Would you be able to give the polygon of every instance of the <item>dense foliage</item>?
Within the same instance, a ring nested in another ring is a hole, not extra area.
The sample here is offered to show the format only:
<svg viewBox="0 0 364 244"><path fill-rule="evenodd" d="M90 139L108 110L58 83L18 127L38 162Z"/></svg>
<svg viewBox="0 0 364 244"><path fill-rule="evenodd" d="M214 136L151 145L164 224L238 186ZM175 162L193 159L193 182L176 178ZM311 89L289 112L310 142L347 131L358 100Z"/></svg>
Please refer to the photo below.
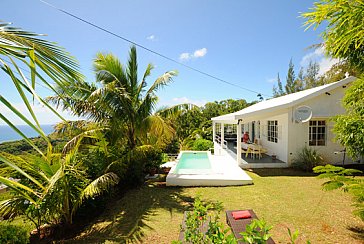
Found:
<svg viewBox="0 0 364 244"><path fill-rule="evenodd" d="M27 229L19 225L14 225L1 223L0 226L0 243L15 244L24 244L29 243L29 234Z"/></svg>
<svg viewBox="0 0 364 244"><path fill-rule="evenodd" d="M364 28L364 5L362 1L358 0L348 1L350 0L335 0L331 1L323 0L314 3L314 7L308 12L302 14L306 21L307 28L313 27L316 28L324 23L328 24L322 35L324 42L323 46L328 55L344 60L349 67L354 67L358 72L358 77L364 70L364 44L363 40ZM363 147L364 117L363 101L364 97L364 83L363 78L356 80L348 90L343 101L343 105L347 111L346 115L336 116L334 131L336 135L336 139L347 148L348 153L355 158L364 155Z"/></svg>
<svg viewBox="0 0 364 244"><path fill-rule="evenodd" d="M233 100L235 99L229 99L225 100L206 103L204 106L200 107L195 106L192 109L181 111L174 117L171 123L176 132L175 139L172 143L177 144L180 149L193 149L195 141L201 139L208 140L212 142L212 123L211 118L219 116L225 114L238 111L247 107L255 103L256 102L249 103L243 99Z"/></svg>
<svg viewBox="0 0 364 244"><path fill-rule="evenodd" d="M346 114L336 116L334 119L335 122L333 130L336 136L335 139L345 147L347 152L354 158L359 159L364 156L364 79L362 78L353 82L352 86L348 88L348 89L343 100L343 105L346 110Z"/></svg>
<svg viewBox="0 0 364 244"><path fill-rule="evenodd" d="M353 66L358 68L360 71L364 71L364 44L363 40L364 30L364 3L360 0L320 0L316 2L310 12L303 13L302 16L307 19L305 25L309 28L317 28L321 25L327 25L326 29L322 32L322 37L324 41L323 47L329 56L345 60Z"/></svg>

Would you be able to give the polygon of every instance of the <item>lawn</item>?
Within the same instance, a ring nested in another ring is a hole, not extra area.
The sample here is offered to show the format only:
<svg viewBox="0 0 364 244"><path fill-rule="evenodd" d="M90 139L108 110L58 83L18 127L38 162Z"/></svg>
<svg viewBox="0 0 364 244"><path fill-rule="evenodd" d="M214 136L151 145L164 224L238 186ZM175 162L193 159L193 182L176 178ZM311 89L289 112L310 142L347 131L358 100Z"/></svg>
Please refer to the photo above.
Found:
<svg viewBox="0 0 364 244"><path fill-rule="evenodd" d="M222 201L225 209L254 209L258 216L266 220L273 228L271 232L275 241L279 243L288 243L287 227L300 232L300 244L310 239L311 243L363 243L364 237L364 223L359 219L353 216L350 196L339 191L325 192L320 189L322 181L311 175L299 173L288 169L276 169L274 170L257 170L248 174L254 179L254 185L237 187L198 187L190 188L147 186L128 192L123 198L109 204L108 208L97 219L75 238L66 242L71 243L122 243L126 242L161 243L168 243L178 238L179 228L182 219L183 211L189 209L195 197L199 195L204 201ZM224 212L220 219L225 222Z"/></svg>

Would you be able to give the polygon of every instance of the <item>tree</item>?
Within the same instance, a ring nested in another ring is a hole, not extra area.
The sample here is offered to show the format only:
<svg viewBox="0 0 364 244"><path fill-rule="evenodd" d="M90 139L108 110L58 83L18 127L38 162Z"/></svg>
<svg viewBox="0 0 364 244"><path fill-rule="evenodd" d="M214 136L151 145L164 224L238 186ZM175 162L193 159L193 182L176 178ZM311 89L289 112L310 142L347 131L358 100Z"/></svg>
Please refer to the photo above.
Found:
<svg viewBox="0 0 364 244"><path fill-rule="evenodd" d="M117 184L119 179L117 175L111 172L106 173L91 181L85 173L82 163L79 159L78 154L81 141L86 137L97 138L99 141L103 139L102 135L97 133L97 129L77 136L66 145L62 155L58 153L49 153L46 158L36 155L29 155L24 158L7 154L0 154L0 161L4 163L7 167L17 172L22 177L20 182L13 181L2 175L0 177L0 182L9 187L12 194L10 198L0 202L0 216L13 218L19 215L24 215L35 224L39 234L41 225L45 223L50 223L61 222L65 224L72 224L74 214L83 202L87 199L101 194L113 185Z"/></svg>
<svg viewBox="0 0 364 244"><path fill-rule="evenodd" d="M304 83L305 89L307 89L319 86L320 85L318 77L319 71L319 66L316 62L310 61L307 67L306 72L304 76Z"/></svg>
<svg viewBox="0 0 364 244"><path fill-rule="evenodd" d="M285 90L286 94L294 93L296 91L295 84L295 78L294 65L291 58L289 63L289 67L288 70L286 80Z"/></svg>
<svg viewBox="0 0 364 244"><path fill-rule="evenodd" d="M150 75L153 68L153 64L148 64L142 78L139 81L138 74L137 55L135 46L130 48L129 58L125 66L112 54L97 53L94 63L94 69L96 73L96 81L100 86L83 82L74 83L66 88L60 86L57 91L63 96L50 97L49 100L63 107L63 109L71 109L75 115L86 117L94 121L108 126L112 132L110 136L113 144L126 138L127 148L133 149L147 139L153 133L161 134L171 137L171 129L158 114L153 114L158 98L155 92L164 87L172 81L173 76L177 75L177 71L169 71L157 78L151 86L147 89L147 79ZM66 96L66 90L72 90L72 96Z"/></svg>
<svg viewBox="0 0 364 244"><path fill-rule="evenodd" d="M359 158L364 156L364 82L363 78L355 80L352 85L348 89L343 99L343 105L346 110L346 114L334 117L335 124L333 130L336 136L336 140L342 144L350 155L355 158Z"/></svg>
<svg viewBox="0 0 364 244"><path fill-rule="evenodd" d="M364 14L362 1L358 0L348 1L350 0L331 0L333 1L320 0L314 4L311 12L306 12L301 15L307 19L305 25L309 28L314 27L315 29L325 21L329 24L322 34L325 50L330 56L342 59L359 71L359 73L364 71L364 44L363 40L364 30ZM364 122L363 118L364 112L363 108L364 88L364 82L363 77L354 82L347 92L343 100L343 104L347 111L347 115L340 115L334 118L335 123L334 128L337 140L346 147L348 153L354 157L358 157L363 155L364 141L363 133L364 129Z"/></svg>
<svg viewBox="0 0 364 244"><path fill-rule="evenodd" d="M319 83L322 84L327 84L341 80L345 78L346 74L357 77L359 76L359 71L353 66L348 63L348 61L340 61L332 66L325 74L318 78L320 79Z"/></svg>
<svg viewBox="0 0 364 244"><path fill-rule="evenodd" d="M330 1L326 0L320 0L314 3L314 7L310 9L312 11L301 14L306 20L305 25L307 30L312 27L316 29L323 23L327 24L327 28L321 34L324 41L323 45L327 55L337 58L347 60L352 65L356 67L362 72L364 69L364 44L363 40L364 30L364 25L363 18L364 20L363 2L360 0L334 0Z"/></svg>
<svg viewBox="0 0 364 244"><path fill-rule="evenodd" d="M279 73L278 72L277 79L277 88L274 84L273 89L273 95L274 97L278 97L284 95L283 87L282 83L280 79Z"/></svg>

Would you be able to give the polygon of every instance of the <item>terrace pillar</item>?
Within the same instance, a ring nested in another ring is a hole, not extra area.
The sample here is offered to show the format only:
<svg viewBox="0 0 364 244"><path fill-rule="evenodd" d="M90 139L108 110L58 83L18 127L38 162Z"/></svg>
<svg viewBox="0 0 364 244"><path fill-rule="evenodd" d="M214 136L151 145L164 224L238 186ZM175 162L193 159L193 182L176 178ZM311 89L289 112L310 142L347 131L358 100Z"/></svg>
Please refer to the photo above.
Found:
<svg viewBox="0 0 364 244"><path fill-rule="evenodd" d="M213 132L213 141L215 144L216 136L216 126L215 121L212 122Z"/></svg>
<svg viewBox="0 0 364 244"><path fill-rule="evenodd" d="M221 143L221 148L224 149L224 123L221 123L221 137L220 135Z"/></svg>
<svg viewBox="0 0 364 244"><path fill-rule="evenodd" d="M237 127L237 156L236 154L237 158L237 164L240 165L241 159L241 151L242 153L241 146L241 137L242 131L241 127L240 120L238 120Z"/></svg>

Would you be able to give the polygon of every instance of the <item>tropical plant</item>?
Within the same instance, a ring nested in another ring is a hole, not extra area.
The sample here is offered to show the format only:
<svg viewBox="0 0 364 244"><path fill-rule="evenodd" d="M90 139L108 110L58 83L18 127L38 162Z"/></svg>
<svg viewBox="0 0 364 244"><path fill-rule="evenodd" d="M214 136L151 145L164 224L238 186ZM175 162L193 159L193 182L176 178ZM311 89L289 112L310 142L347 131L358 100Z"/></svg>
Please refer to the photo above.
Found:
<svg viewBox="0 0 364 244"><path fill-rule="evenodd" d="M364 180L361 178L356 178L355 174L361 173L363 172L355 169L347 169L340 167L329 165L323 166L318 166L314 168L314 172L321 174L317 177L327 179L329 180L323 184L324 190L331 190L340 189L353 195L354 205L356 208L354 214L360 217L364 222Z"/></svg>
<svg viewBox="0 0 364 244"><path fill-rule="evenodd" d="M362 71L364 71L364 41L363 43L364 25L363 21L364 15L364 3L360 0L318 0L310 10L311 11L301 14L306 20L305 24L307 29L312 27L315 29L324 23L327 26L321 35L324 41L323 45L326 52L329 56L346 60L352 65L358 68Z"/></svg>
<svg viewBox="0 0 364 244"><path fill-rule="evenodd" d="M306 146L299 150L291 165L295 168L307 171L310 171L315 167L323 163L323 159L315 149Z"/></svg>
<svg viewBox="0 0 364 244"><path fill-rule="evenodd" d="M193 150L201 151L205 151L208 150L213 147L213 143L212 141L200 138L198 139L196 139L193 144Z"/></svg>
<svg viewBox="0 0 364 244"><path fill-rule="evenodd" d="M58 46L53 43L40 38L41 35L31 32L25 31L15 27L11 27L9 22L0 22L0 67L14 85L19 95L31 116L30 120L7 100L4 95L0 95L0 103L4 104L16 116L40 135L48 144L49 149L51 149L51 143L42 130L38 120L31 105L31 99L35 100L49 109L55 114L61 117L58 113L41 98L36 93L36 83L38 81L50 89L56 92L51 83L47 80L47 76L60 87L65 87L65 81L70 82L83 79L83 77L78 71L78 65L75 59L68 54L64 49ZM43 156L43 152L30 140L13 123L0 112L0 118L13 129ZM30 79L23 72L23 71L30 72Z"/></svg>
<svg viewBox="0 0 364 244"><path fill-rule="evenodd" d="M87 199L101 194L113 185L117 184L119 179L114 173L110 172L102 175L92 181L88 177L85 173L81 162L78 158L78 152L82 139L86 137L93 137L95 140L98 135L89 131L78 136L72 140L66 145L62 154L50 152L44 157L30 154L26 160L20 157L15 160L11 160L12 157L5 155L0 155L0 161L17 172L21 175L21 182L11 180L3 176L0 176L0 182L8 186L12 193L11 198L5 200L0 202L0 216L8 218L13 218L18 215L24 215L35 224L39 235L41 225L45 223L57 223L72 224L74 215L81 204Z"/></svg>
<svg viewBox="0 0 364 244"><path fill-rule="evenodd" d="M110 133L111 143L115 143L119 140L124 139L129 149L133 149L144 141L153 140L155 143L157 139L164 140L172 137L172 131L170 126L157 114L153 114L158 99L156 92L167 85L177 73L176 71L169 71L158 77L152 85L148 88L146 79L150 76L153 67L152 63L148 65L141 79L138 78L138 69L136 48L133 46L130 50L128 62L125 66L121 63L117 57L112 54L98 53L94 61L94 69L96 73L96 80L101 86L84 82L73 83L66 89L60 86L57 90L59 95L49 98L49 100L60 106L64 109L72 109L74 114L88 118L96 122L109 126L112 133ZM67 96L66 91L72 90L72 95Z"/></svg>
<svg viewBox="0 0 364 244"><path fill-rule="evenodd" d="M343 105L346 110L346 114L336 116L333 119L335 123L334 126L333 131L335 134L335 140L342 144L346 149L349 155L356 159L360 159L360 157L364 156L364 78L362 77L353 82L346 92L346 93L342 101Z"/></svg>

